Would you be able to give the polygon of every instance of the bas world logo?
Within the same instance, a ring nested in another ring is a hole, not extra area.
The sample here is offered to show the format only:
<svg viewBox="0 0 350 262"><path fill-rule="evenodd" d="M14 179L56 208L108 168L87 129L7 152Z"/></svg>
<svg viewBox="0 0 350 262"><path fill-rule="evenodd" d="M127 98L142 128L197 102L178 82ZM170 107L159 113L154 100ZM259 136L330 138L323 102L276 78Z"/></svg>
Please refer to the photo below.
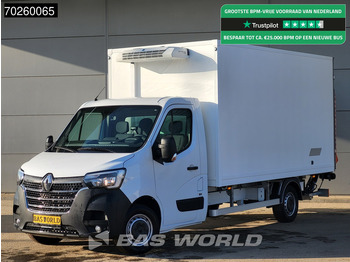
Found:
<svg viewBox="0 0 350 262"><path fill-rule="evenodd" d="M217 246L228 246L237 247L248 246L252 247L259 246L262 242L263 237L259 234L249 234L245 236L241 236L240 234L231 235L229 234L220 234L216 235L212 234L203 234L205 235L196 234L192 237L188 234L181 236L176 233L174 240L174 246L193 246L197 245L202 247Z"/></svg>
<svg viewBox="0 0 350 262"><path fill-rule="evenodd" d="M206 247L214 246L239 247L255 247L261 245L263 238L263 236L259 234L250 234L244 235L236 234L232 235L228 234L185 234L181 235L179 234L175 234L173 239L175 247L191 247L195 246ZM156 234L158 235L153 235L151 239L147 242L147 235L140 235L135 239L130 239L130 236L126 235L119 235L119 236L116 242L116 246L130 246L132 245L137 246L142 245L156 247L161 247L165 245L166 239L166 234ZM104 244L108 245L110 244L108 231L104 231L93 238L89 236L89 250L93 250L99 247ZM171 240L167 240L168 243Z"/></svg>
<svg viewBox="0 0 350 262"><path fill-rule="evenodd" d="M107 231L103 231L103 232L93 237L89 236L89 250L93 250L105 244L105 245L109 245L109 232Z"/></svg>

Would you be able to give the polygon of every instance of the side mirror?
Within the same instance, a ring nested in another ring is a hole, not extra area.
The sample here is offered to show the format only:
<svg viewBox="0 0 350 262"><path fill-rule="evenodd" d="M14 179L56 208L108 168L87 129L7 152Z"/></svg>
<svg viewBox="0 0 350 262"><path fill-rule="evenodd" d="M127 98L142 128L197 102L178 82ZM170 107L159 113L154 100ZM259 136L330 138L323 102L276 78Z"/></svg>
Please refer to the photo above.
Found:
<svg viewBox="0 0 350 262"><path fill-rule="evenodd" d="M52 146L54 142L53 141L53 136L51 135L47 137L45 144L45 150L47 150Z"/></svg>
<svg viewBox="0 0 350 262"><path fill-rule="evenodd" d="M161 157L164 162L171 162L175 161L177 152L176 145L174 138L172 136L168 136L161 139L161 144L160 142L159 147L161 151Z"/></svg>

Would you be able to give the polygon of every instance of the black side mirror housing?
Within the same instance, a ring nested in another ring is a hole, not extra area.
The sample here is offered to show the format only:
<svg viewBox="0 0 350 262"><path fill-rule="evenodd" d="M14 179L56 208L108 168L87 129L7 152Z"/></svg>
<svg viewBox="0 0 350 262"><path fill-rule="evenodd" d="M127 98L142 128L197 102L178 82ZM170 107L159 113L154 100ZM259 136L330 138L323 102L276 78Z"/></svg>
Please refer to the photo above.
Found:
<svg viewBox="0 0 350 262"><path fill-rule="evenodd" d="M171 136L167 136L161 139L161 144L160 142L159 147L161 151L161 157L164 162L170 162L174 161L174 155L175 157L177 152L176 145L174 138Z"/></svg>
<svg viewBox="0 0 350 262"><path fill-rule="evenodd" d="M47 137L45 144L45 150L47 150L53 145L54 141L53 140L53 136L51 135Z"/></svg>

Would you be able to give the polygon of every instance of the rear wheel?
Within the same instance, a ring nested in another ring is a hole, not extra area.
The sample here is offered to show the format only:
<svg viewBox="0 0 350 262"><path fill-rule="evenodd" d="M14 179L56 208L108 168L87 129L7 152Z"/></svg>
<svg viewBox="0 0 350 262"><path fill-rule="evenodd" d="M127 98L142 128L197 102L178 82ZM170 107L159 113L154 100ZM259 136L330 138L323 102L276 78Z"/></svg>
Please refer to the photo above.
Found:
<svg viewBox="0 0 350 262"><path fill-rule="evenodd" d="M285 190L281 200L282 200L281 204L274 206L273 207L273 213L276 219L280 222L287 223L285 222L290 222L294 221L297 215L298 211L298 196L297 191L293 186L289 185Z"/></svg>
<svg viewBox="0 0 350 262"><path fill-rule="evenodd" d="M54 238L38 236L34 235L30 235L30 238L35 241L41 244L48 245L56 245L63 239L59 238Z"/></svg>
<svg viewBox="0 0 350 262"><path fill-rule="evenodd" d="M137 254L146 253L152 248L151 244L152 236L159 233L159 228L160 226L158 217L152 209L146 206L142 205L135 205L128 211L127 218L123 226L123 231L122 233L124 240L122 245L118 245L118 241L116 241L119 250L123 252Z"/></svg>

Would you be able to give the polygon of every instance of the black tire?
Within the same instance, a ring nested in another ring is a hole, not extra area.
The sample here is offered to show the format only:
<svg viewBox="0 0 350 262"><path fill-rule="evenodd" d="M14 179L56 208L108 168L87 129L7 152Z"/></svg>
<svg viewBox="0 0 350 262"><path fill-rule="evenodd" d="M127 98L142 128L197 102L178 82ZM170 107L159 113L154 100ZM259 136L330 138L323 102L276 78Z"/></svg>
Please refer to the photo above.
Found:
<svg viewBox="0 0 350 262"><path fill-rule="evenodd" d="M298 195L297 191L293 186L289 185L285 190L282 197L281 202L281 204L274 206L273 207L273 213L275 217L279 222L286 223L294 221L297 215L298 211Z"/></svg>
<svg viewBox="0 0 350 262"><path fill-rule="evenodd" d="M35 241L41 244L46 245L56 245L63 239L59 238L55 238L45 237L40 236L30 235L30 238Z"/></svg>
<svg viewBox="0 0 350 262"><path fill-rule="evenodd" d="M114 240L119 250L124 253L135 254L140 254L145 253L152 249L152 245L150 245L151 240L153 235L158 234L160 226L159 219L153 210L147 206L135 204L128 212L125 221L122 228L122 235L126 235L124 236L127 237L128 245L118 245L118 239ZM140 242L140 235L145 237Z"/></svg>

